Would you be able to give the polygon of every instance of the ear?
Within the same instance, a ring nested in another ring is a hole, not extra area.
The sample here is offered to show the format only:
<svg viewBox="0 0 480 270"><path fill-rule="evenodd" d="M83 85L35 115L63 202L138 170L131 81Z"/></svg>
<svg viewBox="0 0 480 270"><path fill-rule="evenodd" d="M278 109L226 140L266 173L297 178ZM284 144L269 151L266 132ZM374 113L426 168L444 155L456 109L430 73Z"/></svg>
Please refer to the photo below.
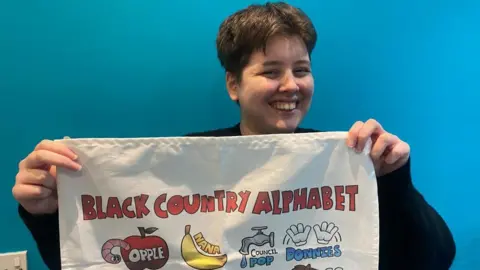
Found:
<svg viewBox="0 0 480 270"><path fill-rule="evenodd" d="M229 72L226 72L226 85L228 93L230 97L233 101L237 102L239 98L238 97L238 90L239 86L235 75Z"/></svg>

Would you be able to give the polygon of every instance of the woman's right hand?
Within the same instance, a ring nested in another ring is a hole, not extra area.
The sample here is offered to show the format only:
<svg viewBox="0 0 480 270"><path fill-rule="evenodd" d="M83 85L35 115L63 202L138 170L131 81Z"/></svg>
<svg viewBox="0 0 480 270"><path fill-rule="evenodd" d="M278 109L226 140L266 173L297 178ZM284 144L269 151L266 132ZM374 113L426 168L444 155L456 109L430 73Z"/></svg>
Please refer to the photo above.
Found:
<svg viewBox="0 0 480 270"><path fill-rule="evenodd" d="M14 197L23 207L27 211L32 214L45 214L54 213L58 208L56 176L56 169L58 166L77 171L81 169L81 165L74 161L77 159L77 155L65 145L61 143L48 140L44 140L37 145L34 150L24 159L19 164L19 170L16 177L16 181L12 191Z"/></svg>

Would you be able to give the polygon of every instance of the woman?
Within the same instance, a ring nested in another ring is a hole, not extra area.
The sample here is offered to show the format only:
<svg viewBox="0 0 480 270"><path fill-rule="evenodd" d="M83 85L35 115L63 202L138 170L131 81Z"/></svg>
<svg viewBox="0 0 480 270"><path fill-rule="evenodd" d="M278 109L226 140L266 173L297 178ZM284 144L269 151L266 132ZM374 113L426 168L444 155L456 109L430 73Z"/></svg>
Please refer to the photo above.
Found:
<svg viewBox="0 0 480 270"><path fill-rule="evenodd" d="M314 79L311 72L311 54L316 44L317 34L309 18L298 9L284 3L253 5L230 16L222 23L217 38L218 57L226 72L226 84L230 98L239 104L241 119L237 125L228 128L190 134L186 136L241 136L280 133L297 133L312 132L316 130L299 128L300 123L309 110L314 90ZM449 269L455 255L455 245L451 234L444 221L413 186L410 173L410 149L408 144L385 130L375 119L364 122L357 122L351 127L346 144L361 152L369 138L373 141L371 155L378 178L380 217L380 269ZM20 162L13 193L19 204L19 214L35 239L44 262L52 269L60 269L59 237L56 189L56 167L60 166L74 170L80 170L82 165L77 163L75 154L62 144L46 140L38 144L30 155Z"/></svg>

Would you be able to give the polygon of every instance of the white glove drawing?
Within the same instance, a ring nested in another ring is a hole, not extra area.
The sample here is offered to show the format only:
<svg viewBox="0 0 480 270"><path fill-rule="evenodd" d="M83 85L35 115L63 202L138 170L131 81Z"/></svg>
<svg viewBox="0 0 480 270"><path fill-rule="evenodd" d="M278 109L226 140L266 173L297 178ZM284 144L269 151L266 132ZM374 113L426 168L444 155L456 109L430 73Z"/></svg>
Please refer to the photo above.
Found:
<svg viewBox="0 0 480 270"><path fill-rule="evenodd" d="M320 244L324 244L324 245L329 243L337 232L339 228L333 223L328 223L324 221L325 222L322 222L320 226L317 223L313 228L317 238L317 242Z"/></svg>
<svg viewBox="0 0 480 270"><path fill-rule="evenodd" d="M296 225L292 225L288 228L286 232L287 234L295 245L296 246L302 246L306 244L307 242L308 237L311 231L311 227L307 225L308 226L305 226L301 223L300 223Z"/></svg>

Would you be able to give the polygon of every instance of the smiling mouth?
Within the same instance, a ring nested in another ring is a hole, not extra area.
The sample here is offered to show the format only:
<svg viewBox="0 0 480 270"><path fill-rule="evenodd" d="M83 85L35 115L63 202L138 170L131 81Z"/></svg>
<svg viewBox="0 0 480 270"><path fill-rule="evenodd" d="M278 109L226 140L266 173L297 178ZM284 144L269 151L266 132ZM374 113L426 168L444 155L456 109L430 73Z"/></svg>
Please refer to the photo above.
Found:
<svg viewBox="0 0 480 270"><path fill-rule="evenodd" d="M279 111L290 112L298 108L299 101L296 102L274 102L270 104L273 108Z"/></svg>

